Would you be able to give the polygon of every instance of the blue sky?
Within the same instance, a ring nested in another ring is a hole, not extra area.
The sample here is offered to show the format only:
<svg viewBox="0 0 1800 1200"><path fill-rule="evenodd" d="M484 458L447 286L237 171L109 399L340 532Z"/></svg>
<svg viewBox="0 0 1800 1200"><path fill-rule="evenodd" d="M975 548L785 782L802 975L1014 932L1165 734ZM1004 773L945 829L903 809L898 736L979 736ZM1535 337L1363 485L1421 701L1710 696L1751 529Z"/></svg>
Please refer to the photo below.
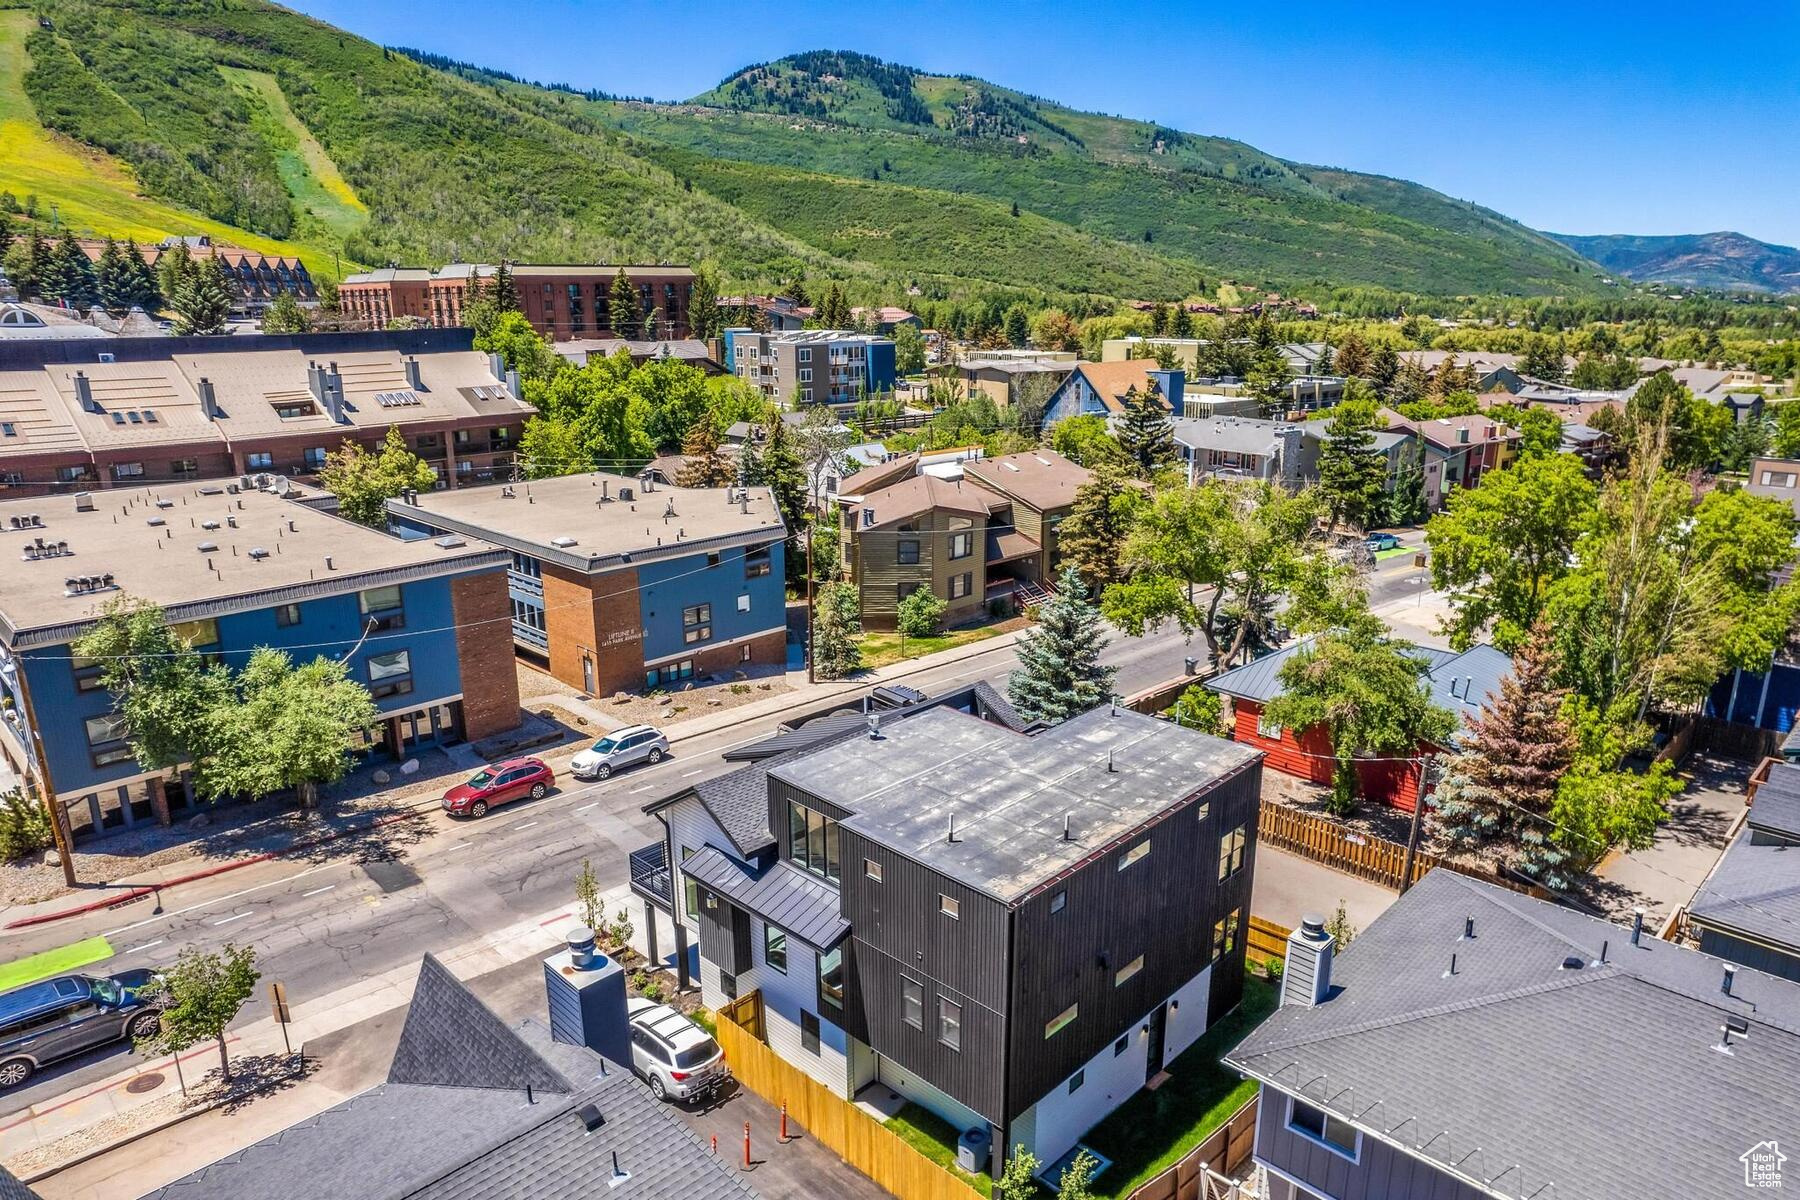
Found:
<svg viewBox="0 0 1800 1200"><path fill-rule="evenodd" d="M729 5L673 0L626 5L557 0L526 4L484 0L287 0L305 12L380 42L416 46L535 78L663 99L688 98L749 63L804 49L856 49L932 71L972 74L1080 107L1158 121L1188 131L1234 137L1280 157L1413 179L1551 231L1577 233L1690 233L1729 229L1790 246L1800 243L1800 5L1516 0L1506 5L1393 2L1206 5L1094 0L1084 3L820 3L815 0L740 0Z"/></svg>

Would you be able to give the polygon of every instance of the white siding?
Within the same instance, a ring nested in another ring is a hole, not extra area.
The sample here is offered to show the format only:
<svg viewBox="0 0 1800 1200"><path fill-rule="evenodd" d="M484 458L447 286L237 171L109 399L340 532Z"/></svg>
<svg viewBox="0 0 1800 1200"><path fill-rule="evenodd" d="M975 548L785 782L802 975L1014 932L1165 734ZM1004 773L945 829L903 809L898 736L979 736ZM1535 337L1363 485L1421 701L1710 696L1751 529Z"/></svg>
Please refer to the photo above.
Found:
<svg viewBox="0 0 1800 1200"><path fill-rule="evenodd" d="M1205 1031L1210 995L1210 965L1171 995L1170 1002L1173 1006L1166 1016L1163 1065L1165 1066L1195 1042Z"/></svg>
<svg viewBox="0 0 1800 1200"><path fill-rule="evenodd" d="M919 1077L883 1056L880 1060L878 1075L879 1081L908 1099L931 1111L960 1131L975 1128L990 1128L987 1119Z"/></svg>
<svg viewBox="0 0 1800 1200"><path fill-rule="evenodd" d="M1143 1032L1141 1020L1122 1036L1128 1040L1124 1051L1116 1055L1111 1044L1081 1067L1082 1085L1071 1093L1069 1083L1077 1073L1064 1080L1032 1106L1035 1144L1030 1147L1042 1163L1055 1162L1089 1129L1141 1088L1146 1078L1147 1034Z"/></svg>
<svg viewBox="0 0 1800 1200"><path fill-rule="evenodd" d="M817 1013L817 957L812 949L790 936L787 943L788 963L786 975L765 965L765 922L753 917L752 969L739 976L740 996L754 987L762 989L768 1045L780 1056L838 1094L849 1098L849 1035L828 1020L820 1021L820 1049L816 1054L804 1048L799 1022L801 1011Z"/></svg>
<svg viewBox="0 0 1800 1200"><path fill-rule="evenodd" d="M688 928L691 945L698 939L698 922L685 916L685 877L680 868L683 849L697 852L709 844L731 858L742 860L737 851L698 798L690 796L679 801L663 811L663 817L667 820L672 840L672 896L677 916Z"/></svg>

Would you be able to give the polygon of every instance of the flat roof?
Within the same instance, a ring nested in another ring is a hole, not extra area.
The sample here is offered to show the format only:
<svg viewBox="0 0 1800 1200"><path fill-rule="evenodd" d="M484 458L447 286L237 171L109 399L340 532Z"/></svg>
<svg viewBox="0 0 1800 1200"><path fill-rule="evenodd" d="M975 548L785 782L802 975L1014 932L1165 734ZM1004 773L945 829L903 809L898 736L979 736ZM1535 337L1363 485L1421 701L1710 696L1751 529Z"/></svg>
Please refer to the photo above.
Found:
<svg viewBox="0 0 1800 1200"><path fill-rule="evenodd" d="M689 554L701 549L778 540L787 533L770 488L684 488L658 484L653 489L638 477L598 472L503 485L419 494L416 505L390 500L389 511L399 517L410 516L583 571L610 569L634 561Z"/></svg>
<svg viewBox="0 0 1800 1200"><path fill-rule="evenodd" d="M265 491L252 489L230 494L224 481L172 486L107 490L0 502L0 536L5 539L7 566L0 570L0 633L15 645L52 644L79 635L113 596L122 593L161 605L171 620L185 620L501 564L508 558L494 547L466 540L460 546L442 547L433 540L405 541ZM102 590L70 590L68 579L111 575L115 586ZM47 545L67 543L68 554L51 556L35 551L39 538ZM12 517L40 516L42 527L12 528ZM91 497L91 510L78 510L79 495Z"/></svg>
<svg viewBox="0 0 1800 1200"><path fill-rule="evenodd" d="M851 812L843 826L1007 903L1018 899L1174 806L1259 758L1261 752L1122 708L1107 705L1034 735L1019 734L965 713L938 708L883 723L880 738L856 737L775 767L768 773ZM950 819L955 818L957 840L948 840Z"/></svg>

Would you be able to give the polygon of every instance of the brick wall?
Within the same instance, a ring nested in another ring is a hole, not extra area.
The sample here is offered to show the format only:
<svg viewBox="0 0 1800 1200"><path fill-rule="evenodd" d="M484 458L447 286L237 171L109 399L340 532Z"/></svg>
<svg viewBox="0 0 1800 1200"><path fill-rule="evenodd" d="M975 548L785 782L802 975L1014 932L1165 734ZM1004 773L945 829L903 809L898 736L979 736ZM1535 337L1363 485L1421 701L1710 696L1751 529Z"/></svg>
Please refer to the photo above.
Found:
<svg viewBox="0 0 1800 1200"><path fill-rule="evenodd" d="M786 630L775 630L731 645L709 648L696 648L693 652L680 655L671 660L662 660L665 665L692 657L696 676L715 674L729 675L732 671L748 665L782 664L786 659ZM641 674L634 687L642 687L643 681ZM749 648L749 658L744 657L745 647Z"/></svg>
<svg viewBox="0 0 1800 1200"><path fill-rule="evenodd" d="M593 663L593 695L608 695L621 690L637 690L643 688L642 621L635 567L592 576L547 562L542 566L551 675L574 688L587 689L584 659Z"/></svg>
<svg viewBox="0 0 1800 1200"><path fill-rule="evenodd" d="M451 580L451 594L463 695L463 712L467 738L475 741L520 725L520 703L514 659L510 604L505 571L495 570Z"/></svg>

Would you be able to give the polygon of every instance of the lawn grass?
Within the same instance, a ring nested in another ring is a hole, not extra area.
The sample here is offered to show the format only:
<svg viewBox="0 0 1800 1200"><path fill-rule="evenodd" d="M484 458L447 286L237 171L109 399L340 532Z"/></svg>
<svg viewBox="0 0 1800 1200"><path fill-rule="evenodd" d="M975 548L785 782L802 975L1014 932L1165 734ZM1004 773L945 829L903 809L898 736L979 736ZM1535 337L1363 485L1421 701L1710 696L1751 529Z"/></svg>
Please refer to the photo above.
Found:
<svg viewBox="0 0 1800 1200"><path fill-rule="evenodd" d="M49 131L41 122L25 90L24 80L29 64L24 42L37 25L32 11L0 11L0 190L11 191L21 203L31 194L38 198L39 213L47 219L52 203L62 224L77 229L153 244L169 234L209 235L216 241L270 254L302 255L312 263L330 260L315 247L265 237L203 216L173 204L141 195L130 170L116 158Z"/></svg>
<svg viewBox="0 0 1800 1200"><path fill-rule="evenodd" d="M112 956L114 952L106 938L97 936L65 946L31 955L0 965L0 992L18 987L104 960Z"/></svg>
<svg viewBox="0 0 1800 1200"><path fill-rule="evenodd" d="M925 638L905 637L903 654L900 635L895 631L873 631L865 633L860 641L864 667L874 668L991 638L1005 631L997 623L950 631Z"/></svg>
<svg viewBox="0 0 1800 1200"><path fill-rule="evenodd" d="M958 1131L930 1111L909 1101L897 1114L885 1122L885 1127L928 1158L945 1168L949 1173L984 1196L992 1195L992 1179L985 1173L970 1175L956 1166Z"/></svg>
<svg viewBox="0 0 1800 1200"><path fill-rule="evenodd" d="M1124 1197L1176 1162L1214 1132L1256 1092L1257 1086L1218 1061L1276 1008L1277 990L1262 978L1246 976L1241 1004L1167 1067L1171 1078L1155 1091L1139 1091L1080 1140L1114 1163L1094 1184L1096 1197Z"/></svg>

